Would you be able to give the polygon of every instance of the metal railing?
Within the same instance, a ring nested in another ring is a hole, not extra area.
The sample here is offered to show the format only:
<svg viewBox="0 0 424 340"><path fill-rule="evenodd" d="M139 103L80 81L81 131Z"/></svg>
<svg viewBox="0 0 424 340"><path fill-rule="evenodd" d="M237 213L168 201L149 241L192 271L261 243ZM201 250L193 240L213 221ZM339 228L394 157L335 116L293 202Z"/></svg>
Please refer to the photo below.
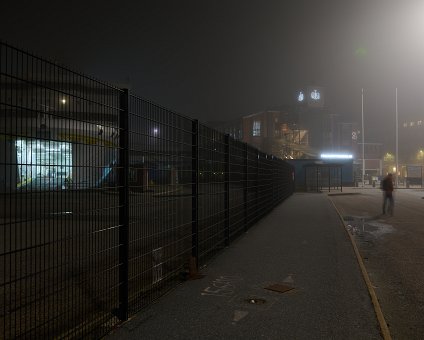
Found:
<svg viewBox="0 0 424 340"><path fill-rule="evenodd" d="M98 338L186 278L190 269L201 266L293 192L293 169L285 162L190 119L134 95L128 91L99 81L0 42L0 338Z"/></svg>

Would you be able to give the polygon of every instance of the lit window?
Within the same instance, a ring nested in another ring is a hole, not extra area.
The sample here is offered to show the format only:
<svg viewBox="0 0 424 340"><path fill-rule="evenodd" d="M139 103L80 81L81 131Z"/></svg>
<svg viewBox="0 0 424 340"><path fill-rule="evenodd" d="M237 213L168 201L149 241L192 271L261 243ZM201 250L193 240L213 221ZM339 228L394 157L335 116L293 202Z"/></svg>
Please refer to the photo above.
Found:
<svg viewBox="0 0 424 340"><path fill-rule="evenodd" d="M409 125L407 123L403 123L403 127L407 128L406 127Z"/></svg>
<svg viewBox="0 0 424 340"><path fill-rule="evenodd" d="M417 123L418 126L421 126L422 125L422 121L420 119Z"/></svg>
<svg viewBox="0 0 424 340"><path fill-rule="evenodd" d="M410 125L411 127L415 125L415 122L410 122Z"/></svg>
<svg viewBox="0 0 424 340"><path fill-rule="evenodd" d="M17 171L18 179L17 184L17 188L28 188L38 190L44 190L67 189L72 181L72 144L68 142L62 142L47 140L41 140L17 139L15 142L16 149Z"/></svg>
<svg viewBox="0 0 424 340"><path fill-rule="evenodd" d="M253 126L252 135L255 136L260 136L261 134L261 121L255 121L253 122Z"/></svg>

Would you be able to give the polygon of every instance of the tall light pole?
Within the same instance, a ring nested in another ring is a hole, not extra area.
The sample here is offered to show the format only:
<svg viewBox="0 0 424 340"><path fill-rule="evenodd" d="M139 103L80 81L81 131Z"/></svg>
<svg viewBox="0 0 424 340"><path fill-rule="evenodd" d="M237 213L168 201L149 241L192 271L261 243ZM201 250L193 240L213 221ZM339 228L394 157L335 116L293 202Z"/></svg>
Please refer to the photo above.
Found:
<svg viewBox="0 0 424 340"><path fill-rule="evenodd" d="M399 181L398 177L399 171L399 163L398 144L398 90L396 87L396 99L395 104L396 108L395 110L396 116L395 120L396 118L396 177L395 175L396 183L396 187L398 187Z"/></svg>
<svg viewBox="0 0 424 340"><path fill-rule="evenodd" d="M364 187L364 183L365 167L365 150L364 137L365 133L364 128L364 90L362 87L361 94L361 108L362 126L362 187Z"/></svg>
<svg viewBox="0 0 424 340"><path fill-rule="evenodd" d="M422 149L420 149L419 152L421 160L421 189L423 186L423 175L424 159L424 153Z"/></svg>

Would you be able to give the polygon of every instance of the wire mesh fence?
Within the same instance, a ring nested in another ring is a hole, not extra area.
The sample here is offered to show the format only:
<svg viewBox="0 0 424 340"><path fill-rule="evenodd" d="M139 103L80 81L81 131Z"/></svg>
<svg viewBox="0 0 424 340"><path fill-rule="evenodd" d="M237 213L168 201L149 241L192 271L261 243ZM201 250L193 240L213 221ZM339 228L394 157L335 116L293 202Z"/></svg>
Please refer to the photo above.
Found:
<svg viewBox="0 0 424 340"><path fill-rule="evenodd" d="M201 266L293 192L292 167L283 161L190 119L120 89L43 59L4 43L0 44L0 337L5 339L20 338L98 338L186 278L190 265Z"/></svg>
<svg viewBox="0 0 424 340"><path fill-rule="evenodd" d="M307 164L304 166L305 176L305 190L312 192L320 192L324 190L340 190L341 192L343 186L342 181L342 164Z"/></svg>

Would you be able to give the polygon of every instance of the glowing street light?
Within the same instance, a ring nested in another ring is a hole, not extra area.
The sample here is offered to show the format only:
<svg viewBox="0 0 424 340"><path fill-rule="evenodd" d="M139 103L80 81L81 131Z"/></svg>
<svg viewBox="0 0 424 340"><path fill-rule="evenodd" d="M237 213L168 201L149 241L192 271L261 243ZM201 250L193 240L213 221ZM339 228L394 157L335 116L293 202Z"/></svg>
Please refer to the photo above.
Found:
<svg viewBox="0 0 424 340"><path fill-rule="evenodd" d="M388 152L384 155L384 160L385 162L394 161L395 158L394 155Z"/></svg>

